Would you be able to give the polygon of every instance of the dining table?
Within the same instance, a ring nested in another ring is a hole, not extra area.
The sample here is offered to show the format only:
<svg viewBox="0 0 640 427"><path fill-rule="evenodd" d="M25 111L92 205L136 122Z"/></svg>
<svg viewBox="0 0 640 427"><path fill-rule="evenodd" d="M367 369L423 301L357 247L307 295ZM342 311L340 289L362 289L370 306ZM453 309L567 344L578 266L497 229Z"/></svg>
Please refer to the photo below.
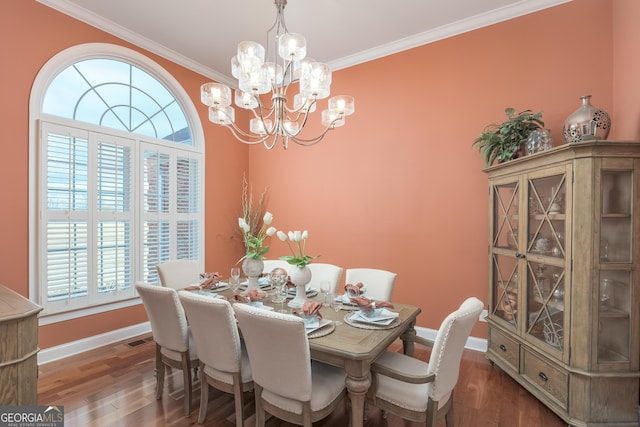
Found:
<svg viewBox="0 0 640 427"><path fill-rule="evenodd" d="M411 336L416 334L415 327L416 319L422 310L417 306L393 302L393 306L390 310L399 314L389 325L371 325L350 320L355 312L355 307L345 305L343 310L336 312L329 307L322 307L321 312L323 318L332 320L323 333L319 330L309 336L309 342L311 359L344 369L347 375L346 386L351 405L351 427L362 427L364 423L366 395L371 385L371 376L370 367L381 354L393 343L399 339L403 341L403 352L408 355L412 355L414 350ZM272 302L268 296L263 301L265 308L278 310L283 306ZM232 302L234 295L233 290L227 289L216 293ZM321 302L324 296L319 293L308 300ZM341 323L336 325L335 320Z"/></svg>

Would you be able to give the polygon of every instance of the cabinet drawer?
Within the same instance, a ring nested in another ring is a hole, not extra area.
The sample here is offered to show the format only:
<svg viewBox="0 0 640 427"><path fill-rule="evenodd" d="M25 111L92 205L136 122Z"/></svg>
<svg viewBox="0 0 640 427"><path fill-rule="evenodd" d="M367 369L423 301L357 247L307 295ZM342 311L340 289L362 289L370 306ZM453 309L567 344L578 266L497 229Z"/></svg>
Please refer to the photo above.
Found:
<svg viewBox="0 0 640 427"><path fill-rule="evenodd" d="M532 383L550 397L557 401L565 410L567 406L568 384L568 374L564 371L525 349L523 353L524 363L523 377Z"/></svg>
<svg viewBox="0 0 640 427"><path fill-rule="evenodd" d="M490 336L489 343L489 348L493 350L494 353L498 355L514 368L514 370L519 371L519 344L492 327L489 332Z"/></svg>

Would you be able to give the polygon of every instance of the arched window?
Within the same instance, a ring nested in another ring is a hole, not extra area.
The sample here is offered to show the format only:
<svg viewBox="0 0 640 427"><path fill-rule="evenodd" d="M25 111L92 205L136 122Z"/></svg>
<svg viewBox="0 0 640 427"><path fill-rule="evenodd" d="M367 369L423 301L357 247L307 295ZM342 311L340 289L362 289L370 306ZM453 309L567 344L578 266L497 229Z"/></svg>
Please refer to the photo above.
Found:
<svg viewBox="0 0 640 427"><path fill-rule="evenodd" d="M51 59L39 73L31 96L32 142L36 148L32 153L32 201L36 206L37 217L32 219L31 251L37 261L31 266L33 299L44 307L43 316L81 310L92 312L121 307L135 297L133 284L139 280L158 283L156 264L173 259L196 259L204 265L203 160L202 129L191 100L176 80L151 60L131 50L112 45L90 44L70 48Z"/></svg>

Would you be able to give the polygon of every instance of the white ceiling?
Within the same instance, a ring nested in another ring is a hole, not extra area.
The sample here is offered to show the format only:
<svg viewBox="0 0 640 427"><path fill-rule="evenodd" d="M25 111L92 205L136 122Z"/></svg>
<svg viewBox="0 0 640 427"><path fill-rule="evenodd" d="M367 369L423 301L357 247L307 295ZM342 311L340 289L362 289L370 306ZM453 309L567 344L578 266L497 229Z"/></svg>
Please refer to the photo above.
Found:
<svg viewBox="0 0 640 427"><path fill-rule="evenodd" d="M327 63L335 70L350 66L563 3L571 0L295 0L289 0L285 10L285 21L289 31L303 34L307 38L308 55L319 61ZM250 40L265 44L267 31L275 21L276 9L272 0L78 0L36 0L46 5L135 44L213 79L232 85L230 59L235 53L238 41Z"/></svg>

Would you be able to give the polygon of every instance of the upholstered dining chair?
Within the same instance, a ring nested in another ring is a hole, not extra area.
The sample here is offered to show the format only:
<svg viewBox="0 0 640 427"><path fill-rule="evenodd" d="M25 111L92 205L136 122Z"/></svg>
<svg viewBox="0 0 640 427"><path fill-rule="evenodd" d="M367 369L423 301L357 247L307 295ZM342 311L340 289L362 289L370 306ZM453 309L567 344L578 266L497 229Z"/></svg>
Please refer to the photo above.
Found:
<svg viewBox="0 0 640 427"><path fill-rule="evenodd" d="M201 273L198 261L192 260L175 260L159 264L156 267L160 281L160 284L165 287L169 287L178 290L182 289L189 285L198 284L200 280L200 273Z"/></svg>
<svg viewBox="0 0 640 427"><path fill-rule="evenodd" d="M245 341L253 374L254 384L256 427L263 427L265 423L265 412L285 421L307 427L311 427L313 422L320 420L331 414L346 395L346 375L344 370L316 361L311 362L309 344L304 321L297 316L269 311L244 304L234 304L233 308Z"/></svg>
<svg viewBox="0 0 640 427"><path fill-rule="evenodd" d="M312 277L309 286L319 289L321 282L326 281L330 282L330 293L336 293L338 286L340 285L344 269L336 265L324 263L310 263L308 266L312 273Z"/></svg>
<svg viewBox="0 0 640 427"><path fill-rule="evenodd" d="M464 301L458 309L447 316L440 327L433 342L418 336L411 337L412 340L420 344L432 347L428 363L402 354L389 351L384 352L371 367L372 375L372 383L367 396L367 402L385 412L390 412L404 419L417 422L424 422L427 427L435 427L439 418L445 417L446 427L453 427L453 390L458 380L460 363L466 341L484 306L479 299L472 297Z"/></svg>
<svg viewBox="0 0 640 427"><path fill-rule="evenodd" d="M185 313L175 289L142 283L136 283L136 289L142 301L150 321L153 338L156 344L156 399L161 399L164 386L165 366L182 370L184 389L184 416L189 416L191 412L192 388L191 369L198 366L197 353L186 318Z"/></svg>
<svg viewBox="0 0 640 427"><path fill-rule="evenodd" d="M286 261L278 259L264 259L263 262L264 264L263 273L269 274L270 273L276 268L282 268L286 270L288 272L290 269L291 265L286 262Z"/></svg>
<svg viewBox="0 0 640 427"><path fill-rule="evenodd" d="M253 383L251 369L246 351L239 335L233 310L230 303L225 300L201 295L186 291L179 291L179 297L191 326L191 331L198 350L201 386L200 405L198 423L203 423L206 416L209 397L209 385L224 392L233 394L235 402L236 426L242 426L244 422L244 392L253 390Z"/></svg>
<svg viewBox="0 0 640 427"><path fill-rule="evenodd" d="M366 296L372 299L382 301L391 301L396 278L397 274L386 270L369 268L350 268L345 271L345 284L355 284L359 282L363 283L366 290Z"/></svg>

